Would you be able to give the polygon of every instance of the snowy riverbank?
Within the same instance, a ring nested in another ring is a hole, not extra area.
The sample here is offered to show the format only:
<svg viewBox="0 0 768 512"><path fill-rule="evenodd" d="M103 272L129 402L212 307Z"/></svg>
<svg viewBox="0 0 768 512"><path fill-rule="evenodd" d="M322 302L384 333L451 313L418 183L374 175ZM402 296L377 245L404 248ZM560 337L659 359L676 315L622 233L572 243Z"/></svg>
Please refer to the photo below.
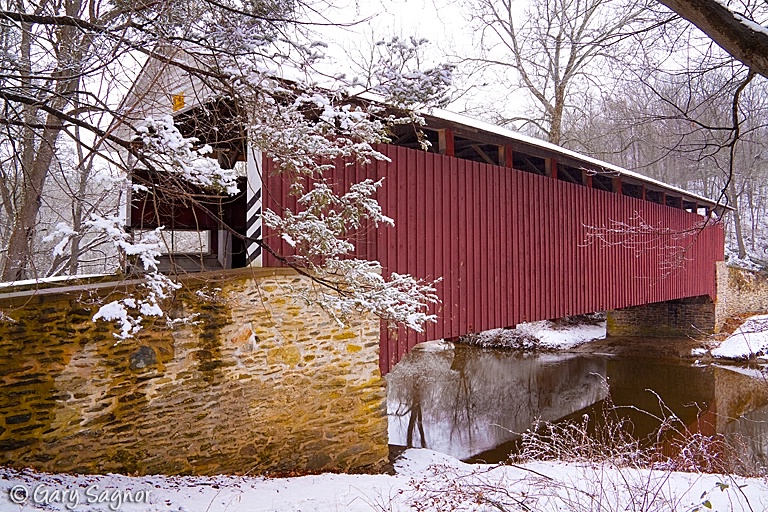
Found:
<svg viewBox="0 0 768 512"><path fill-rule="evenodd" d="M326 511L491 510L494 503L508 510L607 510L765 510L768 506L768 485L763 480L727 476L640 470L594 465L540 462L516 466L467 465L438 452L411 449L395 464L395 475L360 475L328 474L292 478L212 477L186 477L70 476L0 470L0 511L56 511L73 510L90 512L111 510L240 512L277 511ZM14 504L11 498L25 503Z"/></svg>
<svg viewBox="0 0 768 512"><path fill-rule="evenodd" d="M606 338L606 322L601 318L590 316L581 316L557 321L541 321L519 324L513 329L494 329L463 337L461 341L468 344L487 348L530 349L536 349L552 351L571 349L593 340Z"/></svg>
<svg viewBox="0 0 768 512"><path fill-rule="evenodd" d="M756 315L749 318L716 348L711 351L712 356L717 358L736 359L748 359L754 357L765 359L768 355L768 315Z"/></svg>
<svg viewBox="0 0 768 512"><path fill-rule="evenodd" d="M468 344L480 347L554 351L569 350L582 346L582 352L590 352L589 342L596 342L592 348L607 353L613 352L605 347L616 348L617 344L625 343L623 337L606 341L606 322L589 316L571 318L567 321L542 321L518 324L515 329L494 329L466 337L462 341ZM683 338L666 340L663 348L657 347L659 354L672 355L676 350L682 356L702 357L709 353L712 357L720 359L743 360L754 358L768 360L768 315L757 315L748 318L726 339L710 350L702 346L712 342L703 343L692 339ZM630 345L647 346L649 342L646 338L639 338ZM660 345L654 337L650 340L650 345ZM634 347L628 346L625 351L632 353Z"/></svg>

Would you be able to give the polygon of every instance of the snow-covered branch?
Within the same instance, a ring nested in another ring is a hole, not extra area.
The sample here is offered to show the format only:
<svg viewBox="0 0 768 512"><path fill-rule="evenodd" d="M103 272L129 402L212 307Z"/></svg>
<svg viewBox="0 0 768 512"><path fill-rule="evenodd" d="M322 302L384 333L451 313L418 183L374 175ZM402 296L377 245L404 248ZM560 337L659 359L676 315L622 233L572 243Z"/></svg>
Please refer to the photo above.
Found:
<svg viewBox="0 0 768 512"><path fill-rule="evenodd" d="M319 305L341 325L351 313L371 313L387 321L392 325L400 323L419 332L423 332L424 324L437 321L436 315L427 313L427 306L440 302L433 283L420 281L411 276L392 273L388 280L384 279L381 274L381 265L375 261L330 258L319 271L319 276L323 281L332 285L323 287L313 292L304 293L300 296L308 302Z"/></svg>
<svg viewBox="0 0 768 512"><path fill-rule="evenodd" d="M373 148L374 144L389 142L385 123L376 116L380 108L373 105L363 107L340 102L332 93L309 85L296 84L300 91L288 90L278 86L268 87L270 82L257 74L241 78L250 85L243 91L249 118L248 136L251 143L265 152L276 162L279 172L287 174L287 178L300 176L309 177L319 176L334 168L334 161L341 159L348 163L366 163L376 160L386 160L386 157ZM278 103L279 98L286 95L292 96L291 100Z"/></svg>
<svg viewBox="0 0 768 512"><path fill-rule="evenodd" d="M196 149L197 138L184 138L176 126L171 116L164 116L159 119L147 118L142 126L138 127L137 131L143 144L142 153L148 157L157 168L163 171L176 174L191 184L199 186L205 189L224 192L230 195L237 194L236 176L233 170L222 169L217 161L207 156L212 152L212 148L206 144Z"/></svg>
<svg viewBox="0 0 768 512"><path fill-rule="evenodd" d="M361 228L366 221L376 226L382 224L393 226L393 221L382 213L380 206L372 196L382 184L383 179L375 181L368 179L351 186L348 192L339 197L326 183L316 183L313 189L301 197L297 203L305 209L295 214L288 210L281 216L270 210L264 213L265 224L278 233L297 251L293 262L309 270L316 280L324 285L313 293L301 296L308 302L318 304L340 323L352 312L372 313L392 323L402 323L421 332L424 323L437 320L435 316L426 313L427 306L439 302L433 283L421 282L409 275L392 274L387 281L383 276L379 262L349 258L355 247L346 237L352 231Z"/></svg>
<svg viewBox="0 0 768 512"><path fill-rule="evenodd" d="M264 211L264 221L266 225L277 232L296 250L297 258L304 262L311 264L318 263L322 265L325 259L334 258L354 252L354 244L342 238L361 226L364 221L369 220L376 226L383 223L392 226L394 221L384 215L377 201L371 197L382 184L383 179L376 182L369 179L351 186L349 191L342 196L336 195L331 187L325 183L315 183L313 189L301 197L298 201L303 210L296 213L286 210L281 216L270 210Z"/></svg>
<svg viewBox="0 0 768 512"><path fill-rule="evenodd" d="M428 43L428 39L412 37L408 38L394 37L387 41L378 41L377 46L384 49L374 71L374 76L378 83L374 86L374 90L383 96L388 104L401 109L412 111L417 109L435 107L445 107L449 101L447 91L452 82L454 65L442 63L428 69L421 69L420 54Z"/></svg>
<svg viewBox="0 0 768 512"><path fill-rule="evenodd" d="M645 253L655 251L659 256L659 268L667 275L684 267L685 261L689 261L688 252L694 240L711 221L706 219L686 229L676 229L648 223L639 212L634 212L629 222L609 220L609 226L583 225L585 232L585 236L582 246L587 246L596 244L600 247L620 247L632 252L635 257L639 257Z"/></svg>
<svg viewBox="0 0 768 512"><path fill-rule="evenodd" d="M146 234L136 242L130 242L130 236L123 228L125 220L115 216L106 218L95 217L85 223L90 227L101 232L112 242L122 255L135 259L141 263L141 268L145 273L145 281L138 286L138 291L133 295L104 304L93 317L94 322L100 320L117 322L120 332L113 335L119 340L130 338L141 330L144 317L164 317L164 312L160 303L182 286L158 271L159 257L163 248L160 236L161 227Z"/></svg>

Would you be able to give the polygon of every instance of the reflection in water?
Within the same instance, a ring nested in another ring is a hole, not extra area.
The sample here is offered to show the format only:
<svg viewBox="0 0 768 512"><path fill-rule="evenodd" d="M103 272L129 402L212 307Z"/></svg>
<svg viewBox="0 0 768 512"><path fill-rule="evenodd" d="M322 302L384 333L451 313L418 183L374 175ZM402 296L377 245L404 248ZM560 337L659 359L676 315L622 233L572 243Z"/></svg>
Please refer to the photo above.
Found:
<svg viewBox="0 0 768 512"><path fill-rule="evenodd" d="M537 419L556 420L604 398L606 365L604 360L575 355L529 354L459 346L451 350L415 350L388 375L389 438L392 445L427 447L465 459L514 439Z"/></svg>
<svg viewBox="0 0 768 512"><path fill-rule="evenodd" d="M763 468L768 460L768 385L763 379L734 367L692 366L684 361L643 358L608 358L591 355L556 353L526 353L472 347L428 344L414 350L387 376L390 445L426 447L464 459L478 458L491 462L503 460L514 441L538 419L550 421L579 418L586 413L593 415L606 403L612 402L621 416L630 418L635 436L641 439L652 435L659 425L658 418L674 414L692 431L708 435L721 434L743 446L746 456Z"/></svg>
<svg viewBox="0 0 768 512"><path fill-rule="evenodd" d="M754 411L751 411L743 416L727 423L723 432L727 437L736 439L741 452L741 457L745 459L749 466L766 468L768 465L768 427L768 406L764 406Z"/></svg>

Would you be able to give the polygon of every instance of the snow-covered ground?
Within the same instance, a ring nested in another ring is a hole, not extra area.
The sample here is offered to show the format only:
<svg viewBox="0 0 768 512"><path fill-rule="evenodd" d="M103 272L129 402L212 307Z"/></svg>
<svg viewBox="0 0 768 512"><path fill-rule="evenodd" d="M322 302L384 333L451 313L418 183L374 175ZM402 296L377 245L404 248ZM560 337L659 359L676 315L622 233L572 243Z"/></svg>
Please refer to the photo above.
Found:
<svg viewBox="0 0 768 512"><path fill-rule="evenodd" d="M567 350L592 340L606 338L606 321L577 323L565 325L546 320L534 322L518 324L515 329L493 329L466 337L465 342L474 345L485 347L499 347L517 349Z"/></svg>
<svg viewBox="0 0 768 512"><path fill-rule="evenodd" d="M606 334L606 322L604 321L594 324L587 323L574 325L563 326L559 326L548 321L542 321L520 324L517 327L518 330L536 337L539 341L542 348L553 350L565 350L582 344L592 340L605 338Z"/></svg>
<svg viewBox="0 0 768 512"><path fill-rule="evenodd" d="M747 359L754 356L765 357L768 353L768 315L757 315L749 318L724 341L716 348L711 351L712 355L717 358L740 359Z"/></svg>
<svg viewBox="0 0 768 512"><path fill-rule="evenodd" d="M438 452L411 449L397 462L395 475L356 475L330 474L279 479L244 477L186 477L70 476L0 470L0 511L105 511L109 510L146 511L256 512L261 511L427 511L534 510L538 511L583 510L617 511L624 510L662 511L727 510L766 510L768 506L768 485L764 480L725 476L626 469L603 465L539 462L516 466L467 465Z"/></svg>

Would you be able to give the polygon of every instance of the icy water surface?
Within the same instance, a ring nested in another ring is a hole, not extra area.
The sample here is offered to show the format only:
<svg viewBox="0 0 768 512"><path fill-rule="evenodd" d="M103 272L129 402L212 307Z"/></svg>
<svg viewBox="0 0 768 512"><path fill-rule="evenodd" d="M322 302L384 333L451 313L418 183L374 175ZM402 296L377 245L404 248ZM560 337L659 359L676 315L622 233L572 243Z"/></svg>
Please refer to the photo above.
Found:
<svg viewBox="0 0 768 512"><path fill-rule="evenodd" d="M695 365L692 360L608 356L568 353L528 353L445 344L441 347L428 344L413 350L388 376L389 439L393 448L410 446L430 448L469 461L499 462L506 458L519 436L538 419L552 422L597 415L611 402L620 415L631 418L635 435L642 439L652 433L660 424L653 416L677 415L690 430L712 435L741 436L744 454L760 466L768 464L768 383L759 369L722 365Z"/></svg>

